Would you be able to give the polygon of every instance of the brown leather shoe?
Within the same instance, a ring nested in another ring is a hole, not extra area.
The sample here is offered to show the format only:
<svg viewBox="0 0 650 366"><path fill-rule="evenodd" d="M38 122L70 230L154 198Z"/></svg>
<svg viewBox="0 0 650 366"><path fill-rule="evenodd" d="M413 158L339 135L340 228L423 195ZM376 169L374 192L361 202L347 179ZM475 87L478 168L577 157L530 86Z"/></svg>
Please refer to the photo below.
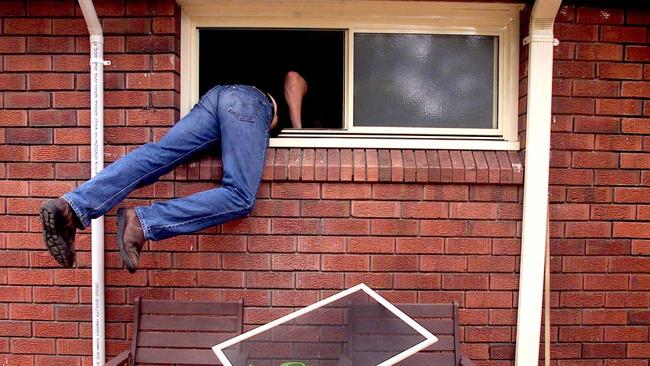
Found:
<svg viewBox="0 0 650 366"><path fill-rule="evenodd" d="M117 212L118 229L117 230L117 240L123 262L130 273L134 273L136 270L138 265L139 255L144 245L145 241L144 236L140 222L136 214L135 209L131 208L120 208Z"/></svg>
<svg viewBox="0 0 650 366"><path fill-rule="evenodd" d="M40 210L40 216L43 227L44 242L51 255L64 267L73 267L75 260L75 247L74 249L76 229L82 227L70 205L62 198L58 198L42 203Z"/></svg>

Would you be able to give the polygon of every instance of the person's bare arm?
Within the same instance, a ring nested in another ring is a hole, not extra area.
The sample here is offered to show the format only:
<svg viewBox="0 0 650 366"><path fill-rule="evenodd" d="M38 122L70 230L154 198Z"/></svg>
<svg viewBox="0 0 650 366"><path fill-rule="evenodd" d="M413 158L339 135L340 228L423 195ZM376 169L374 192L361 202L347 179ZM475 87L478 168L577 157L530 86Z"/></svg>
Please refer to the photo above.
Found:
<svg viewBox="0 0 650 366"><path fill-rule="evenodd" d="M302 128L301 112L302 110L302 101L307 92L307 83L303 77L296 71L290 71L285 75L284 90L285 99L288 105L290 118L293 128Z"/></svg>

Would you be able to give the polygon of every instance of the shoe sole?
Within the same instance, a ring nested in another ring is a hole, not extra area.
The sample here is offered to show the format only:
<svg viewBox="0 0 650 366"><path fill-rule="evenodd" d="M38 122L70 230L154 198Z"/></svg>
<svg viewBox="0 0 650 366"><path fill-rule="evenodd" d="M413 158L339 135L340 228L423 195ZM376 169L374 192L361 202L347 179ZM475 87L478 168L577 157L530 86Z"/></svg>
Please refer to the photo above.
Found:
<svg viewBox="0 0 650 366"><path fill-rule="evenodd" d="M41 206L40 212L40 216L43 227L44 242L48 250L58 263L65 267L72 267L74 264L74 252L70 260L66 257L66 253L70 252L69 247L57 228L57 212L58 210L52 202L47 202Z"/></svg>
<svg viewBox="0 0 650 366"><path fill-rule="evenodd" d="M119 208L117 214L117 221L118 225L117 232L117 241L119 249L120 255L122 259L125 266L130 273L134 273L137 268L133 264L129 258L127 254L124 246L123 237L125 227L124 220L124 208Z"/></svg>

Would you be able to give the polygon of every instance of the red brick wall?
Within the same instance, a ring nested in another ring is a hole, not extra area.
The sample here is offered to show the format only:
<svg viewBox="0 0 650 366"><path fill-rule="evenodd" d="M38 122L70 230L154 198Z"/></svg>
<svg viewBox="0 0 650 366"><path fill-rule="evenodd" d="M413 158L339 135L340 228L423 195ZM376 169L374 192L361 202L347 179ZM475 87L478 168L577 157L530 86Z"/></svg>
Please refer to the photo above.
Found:
<svg viewBox="0 0 650 366"><path fill-rule="evenodd" d="M650 352L648 333L650 322L650 210L650 75L650 12L631 9L576 8L565 5L558 15L555 34L561 43L555 50L551 185L552 254L553 322L554 355L560 365L577 364L566 359L583 358L581 365L647 365Z"/></svg>
<svg viewBox="0 0 650 366"><path fill-rule="evenodd" d="M190 235L148 244L139 271L132 276L122 267L115 243L114 210L106 216L107 352L111 356L129 347L134 297L229 300L244 298L246 324L260 324L363 280L392 301L415 302L459 301L463 349L478 364L512 365L515 334L522 190L517 154L351 150L277 149L269 153L256 207L251 217ZM648 228L641 226L650 219L648 160L648 121L641 116L650 114L647 85L637 83L650 77L647 13L565 7L556 30L562 43L557 50L552 171L553 337L553 355L559 365L647 365L650 282ZM76 269L60 269L44 250L36 211L42 200L60 195L89 177L88 40L84 23L73 1L0 1L0 67L0 299L0 363L20 365L91 365L90 231L78 235L78 264ZM179 49L179 10L172 1L105 1L96 1L106 36L106 56L113 64L106 68L106 161L113 161L140 144L158 139L178 117ZM212 187L219 174L218 160L208 157L179 168L154 185L135 191L124 205L146 204ZM602 359L630 358L626 364Z"/></svg>

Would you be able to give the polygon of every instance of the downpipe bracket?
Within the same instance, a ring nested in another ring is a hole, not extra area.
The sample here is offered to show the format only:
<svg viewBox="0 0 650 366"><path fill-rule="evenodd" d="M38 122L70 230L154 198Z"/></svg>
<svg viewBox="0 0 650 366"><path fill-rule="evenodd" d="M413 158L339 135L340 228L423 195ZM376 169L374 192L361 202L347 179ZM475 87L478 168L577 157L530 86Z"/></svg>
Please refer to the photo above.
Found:
<svg viewBox="0 0 650 366"><path fill-rule="evenodd" d="M110 60L106 60L98 58L91 58L89 62L91 65L95 63L100 63L106 66L111 65L111 61Z"/></svg>

